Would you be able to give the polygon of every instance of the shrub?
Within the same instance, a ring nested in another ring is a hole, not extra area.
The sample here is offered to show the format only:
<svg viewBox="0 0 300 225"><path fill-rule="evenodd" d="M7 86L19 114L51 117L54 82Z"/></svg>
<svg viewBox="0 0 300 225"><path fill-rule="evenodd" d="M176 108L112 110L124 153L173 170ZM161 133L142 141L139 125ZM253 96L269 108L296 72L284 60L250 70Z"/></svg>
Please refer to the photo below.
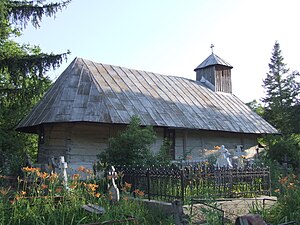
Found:
<svg viewBox="0 0 300 225"><path fill-rule="evenodd" d="M295 134L285 137L280 137L274 140L272 144L270 145L269 154L270 158L275 160L279 162L280 163L286 162L292 165L294 169L295 169L299 168L300 152L300 135L296 135Z"/></svg>
<svg viewBox="0 0 300 225"><path fill-rule="evenodd" d="M119 133L116 137L109 139L109 147L102 153L99 156L100 161L115 165L142 165L146 163L151 156L150 145L155 141L156 137L155 133L152 127L141 127L140 119L136 116L134 116L125 131Z"/></svg>
<svg viewBox="0 0 300 225"><path fill-rule="evenodd" d="M290 174L290 175L283 177L278 181L281 187L274 191L278 193L278 200L276 204L270 211L268 216L267 217L267 221L273 223L280 223L288 221L295 221L299 222L300 220L300 182L297 176L293 174Z"/></svg>

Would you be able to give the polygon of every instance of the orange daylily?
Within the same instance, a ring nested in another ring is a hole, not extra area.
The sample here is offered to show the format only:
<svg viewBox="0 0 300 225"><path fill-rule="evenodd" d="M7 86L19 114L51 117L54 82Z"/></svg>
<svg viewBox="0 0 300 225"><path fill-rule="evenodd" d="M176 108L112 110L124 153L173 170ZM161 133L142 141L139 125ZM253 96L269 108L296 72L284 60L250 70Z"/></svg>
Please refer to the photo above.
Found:
<svg viewBox="0 0 300 225"><path fill-rule="evenodd" d="M281 184L285 184L288 180L288 176L285 177L280 179L279 182Z"/></svg>
<svg viewBox="0 0 300 225"><path fill-rule="evenodd" d="M289 189L293 189L291 190L295 189L295 187L294 183L290 182L292 183L288 183L290 184L286 187Z"/></svg>
<svg viewBox="0 0 300 225"><path fill-rule="evenodd" d="M40 168L29 167L27 166L28 167L24 167L21 169L25 172L36 172L40 171Z"/></svg>
<svg viewBox="0 0 300 225"><path fill-rule="evenodd" d="M144 196L146 194L144 192L138 189L134 190L133 192L140 196Z"/></svg>
<svg viewBox="0 0 300 225"><path fill-rule="evenodd" d="M73 174L72 177L73 180L78 180L80 178L80 174Z"/></svg>
<svg viewBox="0 0 300 225"><path fill-rule="evenodd" d="M99 193L95 193L94 196L98 198L102 195Z"/></svg>
<svg viewBox="0 0 300 225"><path fill-rule="evenodd" d="M58 187L60 188L56 188L55 192L56 190L56 193L60 193L62 190L62 188Z"/></svg>
<svg viewBox="0 0 300 225"><path fill-rule="evenodd" d="M51 183L52 182L58 179L58 174L56 173L51 173L50 178Z"/></svg>
<svg viewBox="0 0 300 225"><path fill-rule="evenodd" d="M96 190L98 187L98 185L94 184L88 184L84 183L84 186L88 188L88 189L92 191L96 191Z"/></svg>
<svg viewBox="0 0 300 225"><path fill-rule="evenodd" d="M86 173L84 172L86 172L86 168L83 166L81 166L77 168L78 171Z"/></svg>
<svg viewBox="0 0 300 225"><path fill-rule="evenodd" d="M49 174L45 172L39 172L38 170L37 175L37 176L43 179L45 179L49 177Z"/></svg>
<svg viewBox="0 0 300 225"><path fill-rule="evenodd" d="M48 185L44 184L43 185L42 183L41 188L44 189L48 188Z"/></svg>

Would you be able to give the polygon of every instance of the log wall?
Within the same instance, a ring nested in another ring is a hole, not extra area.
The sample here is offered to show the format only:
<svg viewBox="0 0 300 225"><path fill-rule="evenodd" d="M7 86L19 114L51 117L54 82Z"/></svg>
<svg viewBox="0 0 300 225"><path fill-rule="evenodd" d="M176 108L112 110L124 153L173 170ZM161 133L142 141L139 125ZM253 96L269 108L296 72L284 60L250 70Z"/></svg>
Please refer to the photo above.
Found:
<svg viewBox="0 0 300 225"><path fill-rule="evenodd" d="M64 124L53 124L44 126L44 138L41 139L44 141L39 143L39 150L38 159L39 163L47 163L49 158L52 156L57 157L64 155L68 163L76 165L92 165L97 159L97 155L106 149L107 145L107 141L110 137L114 137L120 131L125 128L125 126L115 125L104 125L93 123L66 123ZM256 139L256 135L249 135L233 133L193 130L181 129L176 129L175 132L175 159L182 159L186 156L191 156L194 160L203 159L204 156L217 145L224 145L229 150L233 151L236 147L236 145L243 145L247 149L257 145ZM152 144L151 149L154 153L158 153L163 142L164 138L164 128L154 128L157 136L156 141Z"/></svg>

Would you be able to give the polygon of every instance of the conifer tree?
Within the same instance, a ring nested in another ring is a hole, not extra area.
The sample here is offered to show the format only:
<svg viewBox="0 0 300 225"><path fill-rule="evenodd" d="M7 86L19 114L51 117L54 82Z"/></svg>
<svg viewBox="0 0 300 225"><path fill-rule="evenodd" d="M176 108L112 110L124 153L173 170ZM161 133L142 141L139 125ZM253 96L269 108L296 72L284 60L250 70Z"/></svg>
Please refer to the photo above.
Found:
<svg viewBox="0 0 300 225"><path fill-rule="evenodd" d="M268 121L278 129L284 134L291 134L293 126L292 122L293 114L292 114L294 106L299 103L299 89L300 85L297 81L296 77L299 76L299 72L294 72L290 73L289 70L284 62L284 59L281 52L279 43L276 40L273 50L271 60L269 64L269 71L267 74L267 76L263 82L263 87L265 88L266 96L261 100L264 104L265 108L264 117Z"/></svg>
<svg viewBox="0 0 300 225"><path fill-rule="evenodd" d="M43 17L54 17L56 13L66 7L70 0L56 3L45 3L45 0L34 0L30 1L26 0L1 0L0 3L0 175L9 164L11 168L19 168L19 164L23 162L23 157L27 154L34 156L36 153L37 138L32 136L19 133L14 130L20 120L24 117L50 86L51 81L45 74L48 70L57 68L67 56L67 53L57 54L52 54L43 53L39 46L32 46L28 44L21 44L16 42L13 38L21 35L26 26L30 23L37 29L40 25L41 21Z"/></svg>

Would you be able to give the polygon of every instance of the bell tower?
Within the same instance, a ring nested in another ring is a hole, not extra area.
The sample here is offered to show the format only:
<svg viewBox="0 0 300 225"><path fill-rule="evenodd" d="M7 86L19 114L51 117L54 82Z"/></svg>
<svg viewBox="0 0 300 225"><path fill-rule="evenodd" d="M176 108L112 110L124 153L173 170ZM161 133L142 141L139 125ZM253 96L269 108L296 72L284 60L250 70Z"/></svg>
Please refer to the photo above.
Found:
<svg viewBox="0 0 300 225"><path fill-rule="evenodd" d="M231 71L233 67L228 63L213 52L213 45L211 45L212 52L211 55L206 58L201 64L197 66L194 70L196 73L196 80L199 81L207 86L207 87L216 92L221 92L232 93Z"/></svg>

